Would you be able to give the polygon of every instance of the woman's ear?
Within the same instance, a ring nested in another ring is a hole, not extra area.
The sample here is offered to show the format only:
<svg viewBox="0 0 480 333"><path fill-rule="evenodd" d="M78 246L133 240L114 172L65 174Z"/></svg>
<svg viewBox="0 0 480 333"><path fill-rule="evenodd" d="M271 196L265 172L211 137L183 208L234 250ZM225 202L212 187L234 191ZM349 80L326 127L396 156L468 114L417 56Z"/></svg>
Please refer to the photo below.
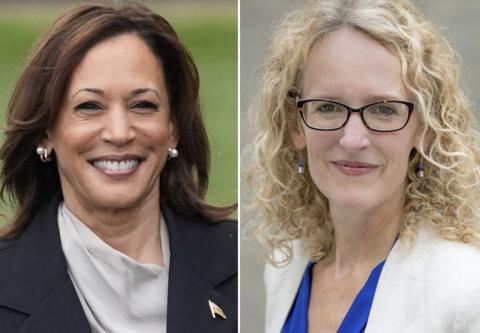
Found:
<svg viewBox="0 0 480 333"><path fill-rule="evenodd" d="M290 136L293 142L295 147L299 150L303 150L305 148L306 144L306 142L303 130L302 130L297 127L290 129Z"/></svg>
<svg viewBox="0 0 480 333"><path fill-rule="evenodd" d="M414 146L413 148L418 152L422 151L419 148L423 145L423 141L424 133L422 133L422 130L418 125L416 131L414 138Z"/></svg>
<svg viewBox="0 0 480 333"><path fill-rule="evenodd" d="M178 144L178 136L176 128L172 122L171 120L169 123L169 135L170 147L176 147Z"/></svg>
<svg viewBox="0 0 480 333"><path fill-rule="evenodd" d="M50 130L46 130L44 133L44 136L41 142L42 146L48 149L49 154L53 151L54 147L54 145L52 139L52 134Z"/></svg>
<svg viewBox="0 0 480 333"><path fill-rule="evenodd" d="M290 136L295 147L299 150L303 150L306 146L306 142L302 124L298 116L298 110L296 104L296 99L299 94L296 88L293 87L288 90L286 105L287 103L288 112L294 113L296 115L294 125L290 127L289 132Z"/></svg>
<svg viewBox="0 0 480 333"><path fill-rule="evenodd" d="M303 150L306 146L306 142L305 135L301 122L297 116L297 120L295 125L290 128L289 133L293 143L295 147L299 150Z"/></svg>
<svg viewBox="0 0 480 333"><path fill-rule="evenodd" d="M419 115L418 115L416 111L412 116L411 122L412 121L413 121L415 128L414 142L414 146L413 148L418 152L423 151L419 148L423 146L423 142L425 137L427 133L427 129L424 124L421 120Z"/></svg>

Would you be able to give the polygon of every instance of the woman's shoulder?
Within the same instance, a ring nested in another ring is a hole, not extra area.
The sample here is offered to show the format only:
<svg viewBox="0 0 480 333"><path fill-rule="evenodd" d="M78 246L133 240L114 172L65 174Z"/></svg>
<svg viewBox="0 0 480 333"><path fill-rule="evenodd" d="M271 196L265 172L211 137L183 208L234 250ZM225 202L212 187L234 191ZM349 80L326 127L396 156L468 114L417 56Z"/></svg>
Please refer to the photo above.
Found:
<svg viewBox="0 0 480 333"><path fill-rule="evenodd" d="M13 253L18 241L18 236L15 237L6 239L1 239L0 237L0 269L5 265L2 265L5 259L10 257L12 253Z"/></svg>
<svg viewBox="0 0 480 333"><path fill-rule="evenodd" d="M237 229L238 225L236 219L229 218L218 220L213 220L201 215L194 214L191 212L179 211L171 207L162 201L161 204L161 210L167 224L169 231L172 229L183 229L196 230L201 233L206 230L207 234L216 233L225 233L233 235L237 235Z"/></svg>
<svg viewBox="0 0 480 333"><path fill-rule="evenodd" d="M460 273L466 278L468 276L478 276L480 279L480 246L476 244L465 243L441 238L436 231L429 227L423 226L417 232L415 240L411 241L406 240L401 242L396 250L393 251L388 260L391 260L399 264L405 264L412 267L411 271L413 272L413 268L423 268L425 274L436 275L438 279L443 278L457 281Z"/></svg>
<svg viewBox="0 0 480 333"><path fill-rule="evenodd" d="M212 267L224 265L231 263L231 269L236 272L237 267L236 263L238 247L237 223L233 220L212 221L204 217L191 215L180 214L166 206L162 206L162 213L166 223L172 255L177 257L181 257L195 265Z"/></svg>
<svg viewBox="0 0 480 333"><path fill-rule="evenodd" d="M0 239L0 290L4 283L5 279L7 278L8 274L7 274L10 269L12 265L15 253L15 249L17 248L18 236L13 238L7 239Z"/></svg>
<svg viewBox="0 0 480 333"><path fill-rule="evenodd" d="M10 249L16 246L18 240L18 236L11 238L6 238L4 239L0 238L0 254L7 250L8 253L9 249Z"/></svg>
<svg viewBox="0 0 480 333"><path fill-rule="evenodd" d="M480 293L480 248L476 245L441 238L433 228L423 227L418 230L414 240L400 240L394 247L388 257L383 270L381 279L390 287L397 287L402 289L405 294L409 294L413 290L435 293L455 302L462 295L468 294L470 289L477 289Z"/></svg>
<svg viewBox="0 0 480 333"><path fill-rule="evenodd" d="M423 227L418 230L414 241L400 239L395 245L387 259L378 283L368 325L366 332L446 332L480 332L480 296L480 249L474 245L443 239L431 228Z"/></svg>
<svg viewBox="0 0 480 333"><path fill-rule="evenodd" d="M214 221L206 217L177 211L162 202L161 210L166 222L170 237L196 242L201 242L213 240L228 241L237 245L237 229L238 225L234 219L226 219Z"/></svg>

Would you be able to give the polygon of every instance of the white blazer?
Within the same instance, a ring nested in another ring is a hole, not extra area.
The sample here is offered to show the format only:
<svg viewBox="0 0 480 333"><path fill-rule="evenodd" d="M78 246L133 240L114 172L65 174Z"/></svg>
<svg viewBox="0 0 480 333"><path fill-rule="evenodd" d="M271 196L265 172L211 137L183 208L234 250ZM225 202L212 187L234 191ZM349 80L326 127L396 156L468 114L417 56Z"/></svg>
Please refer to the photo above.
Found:
<svg viewBox="0 0 480 333"><path fill-rule="evenodd" d="M412 243L397 241L385 262L377 287L365 333L480 333L480 249L467 244L439 239L432 231L423 228L418 231L416 241ZM265 271L265 281L267 293L266 324L266 333L280 333L294 300L309 259L303 255L298 242L293 242L293 261L287 266L279 269L267 264Z"/></svg>

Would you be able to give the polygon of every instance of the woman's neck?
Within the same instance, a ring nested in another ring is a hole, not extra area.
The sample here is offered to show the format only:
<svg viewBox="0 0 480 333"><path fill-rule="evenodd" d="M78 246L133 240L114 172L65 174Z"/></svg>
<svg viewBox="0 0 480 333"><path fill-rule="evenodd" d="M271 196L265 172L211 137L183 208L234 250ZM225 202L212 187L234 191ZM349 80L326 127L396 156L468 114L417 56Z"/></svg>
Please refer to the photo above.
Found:
<svg viewBox="0 0 480 333"><path fill-rule="evenodd" d="M123 253L136 261L143 263L152 263L164 266L160 234L160 218L161 214L159 204L159 194L148 197L144 200L141 205L132 209L117 210L85 207L80 203L65 197L65 205L77 218L87 226L100 238L111 247Z"/></svg>
<svg viewBox="0 0 480 333"><path fill-rule="evenodd" d="M347 210L344 208L330 206L330 212L335 232L335 244L331 254L326 260L333 265L334 273L336 277L340 277L350 274L362 267L370 269L385 258L390 251L399 232L402 213L402 200L400 200L369 211Z"/></svg>

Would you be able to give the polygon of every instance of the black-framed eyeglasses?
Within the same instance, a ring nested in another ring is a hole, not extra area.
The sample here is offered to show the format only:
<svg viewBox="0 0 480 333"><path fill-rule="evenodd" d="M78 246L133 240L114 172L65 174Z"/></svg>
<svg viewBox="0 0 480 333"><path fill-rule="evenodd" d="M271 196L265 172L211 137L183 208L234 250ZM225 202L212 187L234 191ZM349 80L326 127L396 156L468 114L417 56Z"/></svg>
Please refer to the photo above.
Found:
<svg viewBox="0 0 480 333"><path fill-rule="evenodd" d="M302 119L306 126L314 130L331 131L340 129L346 125L352 113L357 112L359 113L363 122L368 129L378 132L389 132L398 131L404 128L408 122L414 109L414 104L410 102L394 100L385 100L372 103L356 109L342 103L333 100L323 99L301 99L297 96L296 103Z"/></svg>

